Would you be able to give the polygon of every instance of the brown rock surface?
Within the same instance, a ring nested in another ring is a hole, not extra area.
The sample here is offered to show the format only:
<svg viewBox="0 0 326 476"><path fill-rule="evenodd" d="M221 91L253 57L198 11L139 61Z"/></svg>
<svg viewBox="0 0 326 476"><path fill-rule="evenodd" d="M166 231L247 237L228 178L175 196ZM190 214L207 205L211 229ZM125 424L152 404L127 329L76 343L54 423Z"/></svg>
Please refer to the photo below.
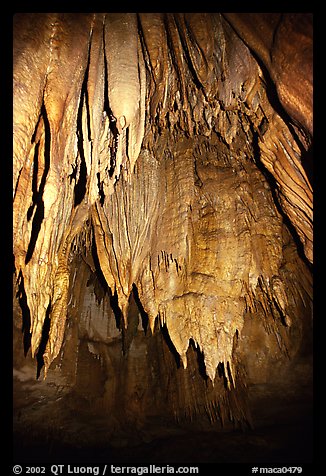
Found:
<svg viewBox="0 0 326 476"><path fill-rule="evenodd" d="M163 435L155 427L173 427L173 420L193 419L194 427L207 431L207 424L242 427L253 423L252 415L281 388L288 395L289 374L298 376L292 383L298 391L310 374L312 285L312 189L303 159L312 144L311 18L309 14L221 14L217 13L63 14L16 14L14 24L14 222L15 287L14 332L17 433L21 434L30 427L37 438L44 433L55 441L62 424L67 444L96 444L82 420L91 419L101 430L97 442L132 439L133 430L147 441ZM24 331L25 355L30 348L47 380L33 382L31 356L24 357L20 327ZM45 401L58 421L48 422ZM74 404L81 411L80 421L72 419ZM276 89L279 101L272 100L271 81ZM34 396L38 412L30 416ZM98 423L101 414L107 422Z"/></svg>

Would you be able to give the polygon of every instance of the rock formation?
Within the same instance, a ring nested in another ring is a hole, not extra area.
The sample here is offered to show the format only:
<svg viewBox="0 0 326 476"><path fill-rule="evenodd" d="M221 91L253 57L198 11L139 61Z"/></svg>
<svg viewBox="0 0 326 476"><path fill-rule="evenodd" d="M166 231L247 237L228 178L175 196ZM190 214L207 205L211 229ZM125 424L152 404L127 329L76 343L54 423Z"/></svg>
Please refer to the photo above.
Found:
<svg viewBox="0 0 326 476"><path fill-rule="evenodd" d="M251 385L265 383L288 371L311 339L312 282L311 265L313 259L311 162L312 142L312 20L310 14L148 13L18 14L14 16L14 181L13 186L15 286L14 318L17 329L23 328L24 343L17 330L15 341L17 381L25 382L22 348L38 361L38 371L46 377L37 388L62 385L63 400L83 398L116 428L122 426L120 417L142 429L150 416L165 414L177 419L207 414L210 421L252 423L247 394Z"/></svg>

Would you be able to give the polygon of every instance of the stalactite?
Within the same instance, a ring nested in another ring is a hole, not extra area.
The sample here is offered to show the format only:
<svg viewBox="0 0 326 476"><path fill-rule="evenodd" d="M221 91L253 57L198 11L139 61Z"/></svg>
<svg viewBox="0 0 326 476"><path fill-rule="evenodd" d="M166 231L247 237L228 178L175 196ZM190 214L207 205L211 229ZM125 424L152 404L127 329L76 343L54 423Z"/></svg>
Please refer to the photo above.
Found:
<svg viewBox="0 0 326 476"><path fill-rule="evenodd" d="M189 418L205 409L211 422L219 416L223 425L229 416L234 422L245 418L241 397L243 389L235 357L235 336L241 338L247 314L262 320L267 331L275 337L282 352L288 353L287 334L290 326L296 326L294 289L308 307L311 282L295 287L295 272L288 284L285 266L284 213L289 218L303 244L306 257L312 262L312 189L301 160L300 134L295 136L269 101L265 71L221 14L184 14L108 13L99 14L53 14L18 18L14 81L14 207L15 265L31 316L31 347L33 356L39 352L47 314L50 321L48 339L43 356L46 375L52 362L59 354L64 337L67 309L73 302L70 295L75 279L74 257L85 250L84 260L93 272L101 272L122 314L126 351L136 344L138 316L128 328L128 315L131 296L136 287L153 339L158 328L165 329L183 366L180 370L188 376L192 344L202 356L209 384L220 397L200 402L185 396L183 411ZM182 378L188 393L195 393L196 383ZM30 51L30 30L33 26L37 32L34 40L35 54ZM94 247L99 265L86 257ZM179 418L181 411L172 403L173 410ZM24 47L25 30L29 43Z"/></svg>
<svg viewBox="0 0 326 476"><path fill-rule="evenodd" d="M107 77L109 106L115 119L115 125L117 130L116 177L119 178L121 166L125 168L125 161L128 157L130 163L130 171L133 172L134 166L139 154L144 134L145 114L146 80L145 68L142 50L138 34L137 19L136 14L119 14L115 13L107 16L105 20L105 50L107 65Z"/></svg>
<svg viewBox="0 0 326 476"><path fill-rule="evenodd" d="M131 173L133 173L136 160L137 160L140 153L145 129L145 110L146 88L146 73L144 60L142 50L141 44L138 37L138 57L139 79L140 92L139 103L135 119L131 122L130 127L128 141L128 157L130 161L131 167Z"/></svg>

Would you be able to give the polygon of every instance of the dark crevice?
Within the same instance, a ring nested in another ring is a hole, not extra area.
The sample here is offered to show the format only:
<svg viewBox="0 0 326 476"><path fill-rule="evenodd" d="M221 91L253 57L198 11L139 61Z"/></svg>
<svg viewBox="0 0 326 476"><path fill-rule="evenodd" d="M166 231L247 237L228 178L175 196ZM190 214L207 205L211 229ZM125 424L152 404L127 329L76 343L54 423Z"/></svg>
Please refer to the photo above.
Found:
<svg viewBox="0 0 326 476"><path fill-rule="evenodd" d="M113 114L110 106L108 94L108 67L107 60L105 52L106 51L105 34L105 26L104 24L103 33L103 40L104 62L104 110L108 117L110 121L109 127L114 137L113 145L110 148L110 167L108 171L110 178L113 176L115 170L116 162L116 154L118 143L119 133L116 124L116 119Z"/></svg>
<svg viewBox="0 0 326 476"><path fill-rule="evenodd" d="M107 60L105 52L106 45L105 44L105 33L103 28L103 39L104 61L104 111L109 119L110 123L109 127L112 132L114 129L114 143L113 147L110 147L110 161L109 176L112 177L114 171L115 165L115 147L117 143L118 132L116 128L116 125L113 120L113 116L112 111L109 104L108 91L108 69ZM103 188L99 182L98 180L98 185L100 193L102 207L104 202L105 196L103 192Z"/></svg>
<svg viewBox="0 0 326 476"><path fill-rule="evenodd" d="M32 217L34 210L38 200L38 195L37 182L38 172L39 152L40 142L38 142L35 146L34 156L33 161L33 168L32 189L32 194L33 192L32 199L32 203L27 212L27 219L29 222Z"/></svg>
<svg viewBox="0 0 326 476"><path fill-rule="evenodd" d="M31 235L29 244L25 259L25 265L29 262L33 254L41 227L44 216L44 207L43 194L48 173L50 166L50 157L51 139L50 126L44 103L43 102L41 109L40 120L42 116L44 124L44 169L38 191L37 188L37 179L39 159L39 143L35 146L34 163L34 167L32 184L33 192L33 203L29 208L27 214L27 219L30 220L33 214L34 208L36 207L33 219ZM39 125L37 123L35 131ZM33 138L35 136L34 132Z"/></svg>
<svg viewBox="0 0 326 476"><path fill-rule="evenodd" d="M102 272L98 257L96 245L95 241L93 228L92 227L91 253L93 261L96 271L96 275L99 282L104 291L107 292L109 291L109 288Z"/></svg>
<svg viewBox="0 0 326 476"><path fill-rule="evenodd" d="M69 179L69 184L70 186L73 180L77 181L76 180L78 169L78 165L76 162L74 166L74 164L71 164L71 165L73 169L72 173L68 175Z"/></svg>
<svg viewBox="0 0 326 476"><path fill-rule="evenodd" d="M32 335L30 331L31 321L30 311L28 306L26 293L24 287L24 279L21 271L20 271L17 282L18 282L18 290L16 296L18 299L22 312L22 327L21 329L23 334L23 338L24 356L26 356L31 345L31 339Z"/></svg>
<svg viewBox="0 0 326 476"><path fill-rule="evenodd" d="M197 361L198 369L200 375L206 382L208 379L208 377L206 373L206 369L203 352L201 352L199 346L196 346L194 341L192 340L194 339L190 339L189 345L193 348L195 352L197 357Z"/></svg>
<svg viewBox="0 0 326 476"><path fill-rule="evenodd" d="M111 179L113 175L115 170L116 164L116 154L118 146L118 134L119 136L118 130L117 130L115 121L110 122L110 129L113 131L114 135L114 143L110 148L110 167L108 172L110 177Z"/></svg>
<svg viewBox="0 0 326 476"><path fill-rule="evenodd" d="M224 364L225 363L219 362L217 369L217 373L218 377L223 379L223 384L225 389L229 388L228 387L227 369L226 368Z"/></svg>
<svg viewBox="0 0 326 476"><path fill-rule="evenodd" d="M92 138L91 124L90 113L89 100L87 84L88 82L89 69L90 59L90 52L89 50L88 62L85 73L85 75L82 87L81 94L85 93L84 94L84 95L86 110L87 131L87 139L91 144Z"/></svg>
<svg viewBox="0 0 326 476"><path fill-rule="evenodd" d="M164 340L170 351L173 356L177 366L177 368L180 368L181 364L181 362L179 354L175 348L175 347L170 337L166 324L164 324L160 329L163 336Z"/></svg>
<svg viewBox="0 0 326 476"><path fill-rule="evenodd" d="M110 289L110 305L113 311L115 317L117 329L122 330L123 326L124 326L123 321L123 317L122 312L119 306L117 291L114 292L114 295Z"/></svg>
<svg viewBox="0 0 326 476"><path fill-rule="evenodd" d="M140 314L142 322L142 326L146 336L148 327L149 322L148 315L144 309L140 300L137 287L134 283L133 286L133 296L135 301L137 305L138 310Z"/></svg>
<svg viewBox="0 0 326 476"><path fill-rule="evenodd" d="M107 113L108 118L111 111L110 108L108 94L108 68L106 55L106 51L105 30L105 23L103 26L103 47L104 67L104 111Z"/></svg>
<svg viewBox="0 0 326 476"><path fill-rule="evenodd" d="M87 171L84 148L83 143L84 142L83 125L82 119L83 113L83 109L84 103L86 107L87 123L87 140L91 140L90 123L90 117L88 99L88 94L87 87L89 64L89 60L86 68L85 75L81 90L81 97L78 110L77 117L77 142L80 161L79 179L75 186L74 193L74 208L81 203L86 193L87 177Z"/></svg>
<svg viewBox="0 0 326 476"><path fill-rule="evenodd" d="M49 339L49 335L51 322L50 316L51 312L51 302L48 306L45 317L42 330L42 334L41 339L36 357L37 365L37 379L39 378L41 371L44 366L44 353Z"/></svg>
<svg viewBox="0 0 326 476"><path fill-rule="evenodd" d="M126 132L126 152L128 156L128 149L130 141L130 131L129 127L127 127ZM120 166L121 168L121 165Z"/></svg>
<svg viewBox="0 0 326 476"><path fill-rule="evenodd" d="M100 181L100 173L97 173L97 183L99 192L100 202L101 206L103 206L105 198L105 195L103 189L103 182Z"/></svg>
<svg viewBox="0 0 326 476"><path fill-rule="evenodd" d="M18 173L16 183L15 182L14 198L15 199L19 183L21 175L23 168L24 167L20 168L20 169Z"/></svg>
<svg viewBox="0 0 326 476"><path fill-rule="evenodd" d="M28 264L33 254L36 244L39 233L41 228L42 222L44 218L44 203L42 199L42 198L38 200L38 204L35 212L32 224L32 230L31 237L26 255L25 260L25 264Z"/></svg>
<svg viewBox="0 0 326 476"><path fill-rule="evenodd" d="M307 175L308 179L311 185L313 182L313 144L311 144L307 151L305 150L302 152L301 157L301 163Z"/></svg>

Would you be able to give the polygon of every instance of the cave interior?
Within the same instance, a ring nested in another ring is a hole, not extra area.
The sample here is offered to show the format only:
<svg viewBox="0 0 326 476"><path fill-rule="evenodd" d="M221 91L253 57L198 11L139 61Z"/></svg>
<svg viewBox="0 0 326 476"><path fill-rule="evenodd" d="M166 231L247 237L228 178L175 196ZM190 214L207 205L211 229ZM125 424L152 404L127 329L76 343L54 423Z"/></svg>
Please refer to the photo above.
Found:
<svg viewBox="0 0 326 476"><path fill-rule="evenodd" d="M13 404L14 452L19 461L103 461L173 464L236 462L305 464L313 461L313 285L312 156L313 152L312 103L312 13L19 13L13 18L13 242L14 264L13 287Z"/></svg>

